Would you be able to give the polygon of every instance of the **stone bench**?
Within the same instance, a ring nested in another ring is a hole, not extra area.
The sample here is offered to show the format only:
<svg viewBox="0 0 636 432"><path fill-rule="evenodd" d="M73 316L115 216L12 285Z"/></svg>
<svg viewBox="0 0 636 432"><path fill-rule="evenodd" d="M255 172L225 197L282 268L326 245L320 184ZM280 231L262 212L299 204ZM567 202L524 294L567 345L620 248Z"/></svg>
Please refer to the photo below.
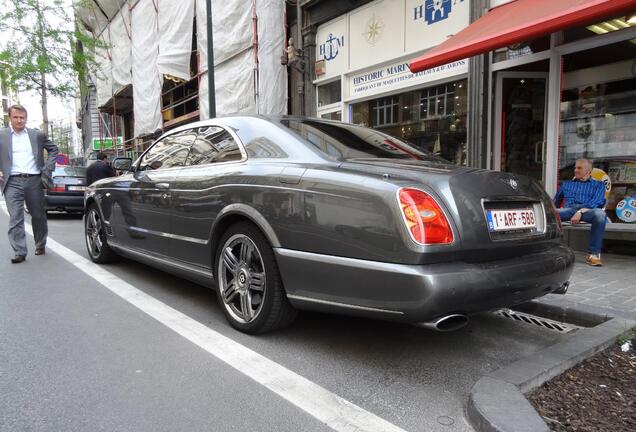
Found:
<svg viewBox="0 0 636 432"><path fill-rule="evenodd" d="M607 223L603 243L603 251L619 249L618 253L632 253L636 254L636 224ZM591 225L587 223L572 224L569 222L562 222L564 233L563 242L575 250L580 251L586 251L588 245Z"/></svg>

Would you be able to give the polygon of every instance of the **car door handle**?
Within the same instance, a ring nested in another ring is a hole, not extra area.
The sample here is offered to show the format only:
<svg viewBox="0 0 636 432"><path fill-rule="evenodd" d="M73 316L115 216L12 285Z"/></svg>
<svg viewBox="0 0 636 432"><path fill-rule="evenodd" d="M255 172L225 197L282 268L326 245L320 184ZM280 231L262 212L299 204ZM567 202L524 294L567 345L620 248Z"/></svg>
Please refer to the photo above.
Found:
<svg viewBox="0 0 636 432"><path fill-rule="evenodd" d="M156 183L156 188L159 189L169 189L169 183Z"/></svg>

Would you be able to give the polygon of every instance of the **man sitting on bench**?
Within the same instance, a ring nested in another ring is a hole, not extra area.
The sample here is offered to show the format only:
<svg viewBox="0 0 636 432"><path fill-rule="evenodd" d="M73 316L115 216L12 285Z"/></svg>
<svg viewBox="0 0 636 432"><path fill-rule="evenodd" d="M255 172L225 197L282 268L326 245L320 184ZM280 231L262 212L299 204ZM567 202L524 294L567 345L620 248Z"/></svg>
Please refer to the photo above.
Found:
<svg viewBox="0 0 636 432"><path fill-rule="evenodd" d="M562 221L569 221L573 224L577 224L581 221L591 223L591 230L590 239L586 261L591 266L602 266L600 255L602 242L604 236L606 220L606 214L602 208L605 203L605 183L591 178L592 162L587 159L578 159L575 164L574 179L563 181L555 197L554 201ZM563 200L563 208L558 208Z"/></svg>

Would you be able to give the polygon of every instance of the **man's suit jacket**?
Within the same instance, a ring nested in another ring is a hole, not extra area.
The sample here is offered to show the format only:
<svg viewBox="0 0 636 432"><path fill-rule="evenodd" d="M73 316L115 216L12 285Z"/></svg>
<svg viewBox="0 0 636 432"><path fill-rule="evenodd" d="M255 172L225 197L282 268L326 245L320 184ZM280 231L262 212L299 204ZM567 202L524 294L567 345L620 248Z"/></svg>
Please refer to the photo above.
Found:
<svg viewBox="0 0 636 432"><path fill-rule="evenodd" d="M59 152L58 148L45 134L38 130L26 128L31 144L37 168L40 169L43 185L52 185L52 172L55 167L55 161ZM13 159L12 132L11 128L2 128L0 131L0 170L4 176L4 181L0 183L1 190L3 195L12 169ZM44 158L44 149L48 151L48 156L46 160Z"/></svg>

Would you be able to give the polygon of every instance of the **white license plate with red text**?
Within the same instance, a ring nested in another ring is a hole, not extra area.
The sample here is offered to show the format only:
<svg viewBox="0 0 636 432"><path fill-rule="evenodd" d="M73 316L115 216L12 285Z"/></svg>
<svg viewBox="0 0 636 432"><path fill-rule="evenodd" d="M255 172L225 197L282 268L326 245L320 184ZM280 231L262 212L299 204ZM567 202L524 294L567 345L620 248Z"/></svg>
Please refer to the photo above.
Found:
<svg viewBox="0 0 636 432"><path fill-rule="evenodd" d="M536 219L533 209L510 209L508 210L488 210L487 215L488 225L489 231L500 231L509 230L524 229L536 227Z"/></svg>

